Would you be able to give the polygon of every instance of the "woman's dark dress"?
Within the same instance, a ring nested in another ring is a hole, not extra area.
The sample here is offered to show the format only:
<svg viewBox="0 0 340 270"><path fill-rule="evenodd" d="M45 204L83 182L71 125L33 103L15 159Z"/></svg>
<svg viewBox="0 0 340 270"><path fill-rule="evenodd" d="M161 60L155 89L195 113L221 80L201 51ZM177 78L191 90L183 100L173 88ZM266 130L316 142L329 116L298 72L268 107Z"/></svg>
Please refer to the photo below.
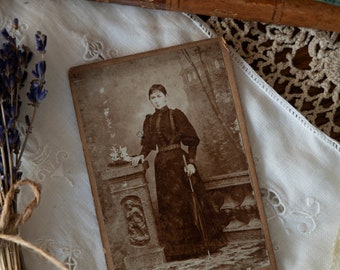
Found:
<svg viewBox="0 0 340 270"><path fill-rule="evenodd" d="M183 259L193 255L206 254L207 248L203 244L201 235L195 224L192 207L192 195L187 175L184 171L184 167L183 154L189 163L194 163L197 145L199 144L199 139L194 129L183 112L177 109L173 110L165 107L146 117L143 128L142 149L141 153L146 157L152 150L156 150L157 145L158 151L155 160L155 172L158 207L159 213L158 228L159 240L164 249L167 260L179 259ZM190 177L194 185L195 192L198 194L205 209L206 218L211 219L214 214L210 205L207 205L207 201L203 199L205 193L200 179L197 172ZM207 228L209 236L216 233L216 228L210 224ZM180 146L181 143L188 147L188 153L183 150Z"/></svg>

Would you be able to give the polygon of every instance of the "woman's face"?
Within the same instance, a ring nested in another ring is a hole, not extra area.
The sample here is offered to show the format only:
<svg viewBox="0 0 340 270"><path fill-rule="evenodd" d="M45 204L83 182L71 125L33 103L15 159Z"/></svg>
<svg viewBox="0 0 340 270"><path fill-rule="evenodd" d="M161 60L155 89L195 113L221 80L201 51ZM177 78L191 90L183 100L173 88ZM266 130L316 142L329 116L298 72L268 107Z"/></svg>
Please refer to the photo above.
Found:
<svg viewBox="0 0 340 270"><path fill-rule="evenodd" d="M160 91L156 91L152 93L149 98L151 103L156 109L160 109L167 105L167 98L165 94L164 96L164 93Z"/></svg>

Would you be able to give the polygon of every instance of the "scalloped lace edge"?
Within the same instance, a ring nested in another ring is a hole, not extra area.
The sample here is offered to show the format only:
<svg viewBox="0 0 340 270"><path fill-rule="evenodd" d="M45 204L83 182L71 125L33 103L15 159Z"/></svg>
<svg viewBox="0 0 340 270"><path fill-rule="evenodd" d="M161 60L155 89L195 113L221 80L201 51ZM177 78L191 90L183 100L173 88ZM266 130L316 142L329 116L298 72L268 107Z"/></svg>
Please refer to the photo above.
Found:
<svg viewBox="0 0 340 270"><path fill-rule="evenodd" d="M231 54L232 58L254 83L256 83L263 91L268 96L276 103L295 118L311 133L319 138L323 141L328 145L333 148L340 153L340 144L312 124L298 111L287 101L283 98L258 75L254 71L235 51L235 50L229 47Z"/></svg>
<svg viewBox="0 0 340 270"><path fill-rule="evenodd" d="M245 61L234 49L229 46L231 57L238 66L246 73L248 77L262 89L272 100L289 113L295 118L310 132L319 138L329 146L333 148L340 153L340 144L312 124L299 112L287 101L283 98L258 75ZM209 38L217 37L217 35L211 27L209 26L201 19L197 15L186 13L182 13L187 17L192 20L194 24L198 26Z"/></svg>

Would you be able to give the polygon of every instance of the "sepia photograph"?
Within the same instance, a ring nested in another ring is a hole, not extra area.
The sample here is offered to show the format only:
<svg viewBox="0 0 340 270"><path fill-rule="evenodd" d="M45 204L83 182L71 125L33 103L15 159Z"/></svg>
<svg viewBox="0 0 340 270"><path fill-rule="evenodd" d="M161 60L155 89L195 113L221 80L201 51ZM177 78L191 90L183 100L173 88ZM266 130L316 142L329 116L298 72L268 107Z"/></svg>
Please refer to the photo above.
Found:
<svg viewBox="0 0 340 270"><path fill-rule="evenodd" d="M221 38L199 41L74 67L69 70L69 80L94 201L108 268L118 270L213 269L276 269L276 265L247 132L228 48Z"/></svg>

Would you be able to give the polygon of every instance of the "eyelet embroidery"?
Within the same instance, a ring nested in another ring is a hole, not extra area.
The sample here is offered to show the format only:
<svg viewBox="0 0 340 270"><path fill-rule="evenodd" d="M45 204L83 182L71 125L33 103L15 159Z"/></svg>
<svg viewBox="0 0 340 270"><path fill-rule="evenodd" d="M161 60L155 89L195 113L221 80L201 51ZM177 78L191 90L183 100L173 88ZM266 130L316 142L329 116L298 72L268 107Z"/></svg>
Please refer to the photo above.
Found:
<svg viewBox="0 0 340 270"><path fill-rule="evenodd" d="M82 254L80 249L68 246L66 246L63 244L58 242L51 239L39 239L36 244L41 248L47 252L55 255L58 260L64 263L65 266L70 270L77 270L78 264L78 259L80 259Z"/></svg>
<svg viewBox="0 0 340 270"><path fill-rule="evenodd" d="M85 61L102 60L113 58L118 56L118 49L114 48L108 49L105 48L107 47L102 41L90 39L86 36L85 35L82 39L82 43L85 50L83 54L83 58Z"/></svg>
<svg viewBox="0 0 340 270"><path fill-rule="evenodd" d="M278 220L288 235L289 234L296 232L302 235L306 235L311 233L317 228L317 224L316 219L320 212L320 203L316 199L309 197L305 197L305 204L300 207L295 206L285 202L279 194L271 188L261 188L261 193L266 208L268 223L275 221L273 220Z"/></svg>

